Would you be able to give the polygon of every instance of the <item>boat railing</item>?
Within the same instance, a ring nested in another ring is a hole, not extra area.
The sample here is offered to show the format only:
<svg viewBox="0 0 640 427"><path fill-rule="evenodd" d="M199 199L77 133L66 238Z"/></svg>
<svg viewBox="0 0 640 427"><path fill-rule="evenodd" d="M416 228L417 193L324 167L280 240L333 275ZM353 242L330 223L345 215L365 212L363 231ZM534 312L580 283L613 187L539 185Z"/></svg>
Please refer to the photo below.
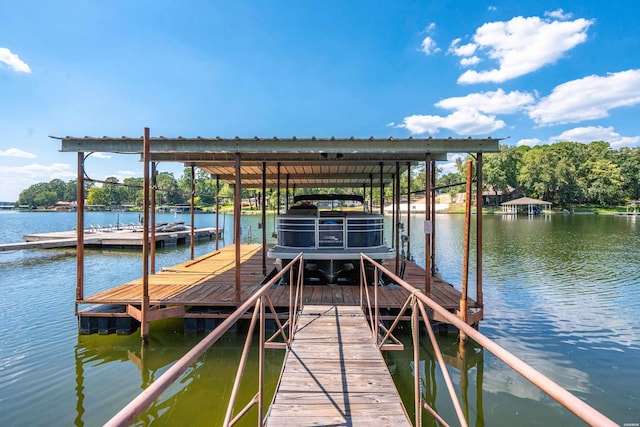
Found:
<svg viewBox="0 0 640 427"><path fill-rule="evenodd" d="M263 425L264 415L264 394L265 349L289 349L293 341L293 333L296 329L297 317L296 313L302 309L303 293L303 273L304 269L302 252L273 277L265 283L248 299L218 326L112 418L104 426L129 426L168 388L236 323L240 319L248 312L252 310L252 315L224 420L223 426L233 426L256 405L257 407L258 425ZM258 346L258 391L241 410L235 411L236 403L256 325L259 333ZM268 294L271 287L280 283L287 274L289 275L289 309L285 323L281 322ZM266 310L269 310L276 325L276 331L266 339L265 328Z"/></svg>
<svg viewBox="0 0 640 427"><path fill-rule="evenodd" d="M464 334L489 351L507 365L589 425L598 426L618 426L613 421L493 341L422 293L422 291L414 287L365 254L360 254L361 258L360 298L361 306L367 316L374 340L380 349L402 349L404 345L392 334L408 309L410 310L411 328L414 366L419 366L420 360L419 348L420 328L420 320L424 324L443 376L448 391L461 426L469 426L466 419L429 319L427 309L431 310L447 322L458 328ZM406 291L408 295L401 309L389 328L385 327L381 320L378 293L378 283L382 273ZM414 396L415 426L421 425L422 408L436 419L441 425L449 425L440 416L422 397L419 370L414 368ZM367 279L365 264L373 266L373 274L370 274L371 282Z"/></svg>
<svg viewBox="0 0 640 427"><path fill-rule="evenodd" d="M373 215L348 215L320 216L292 214L278 216L277 225L278 244L283 247L306 248L318 249L323 248L356 248L377 247L383 245L383 237L384 217Z"/></svg>

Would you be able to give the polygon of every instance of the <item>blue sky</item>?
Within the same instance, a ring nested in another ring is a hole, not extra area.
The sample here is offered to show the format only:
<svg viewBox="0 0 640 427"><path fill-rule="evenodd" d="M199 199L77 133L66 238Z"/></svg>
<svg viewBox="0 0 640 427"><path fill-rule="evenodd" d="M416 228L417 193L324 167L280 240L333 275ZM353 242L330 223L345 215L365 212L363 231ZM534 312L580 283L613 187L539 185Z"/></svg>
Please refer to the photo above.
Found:
<svg viewBox="0 0 640 427"><path fill-rule="evenodd" d="M636 31L640 5L636 0L528 1L252 1L26 1L0 3L0 181L0 200L13 201L28 185L57 178L75 179L75 154L57 152L61 144L47 136L141 136L144 127L150 127L152 136L285 137L289 136L422 137L508 137L505 143L533 145L568 140L583 142L606 139L613 147L640 146L640 34ZM93 178L142 176L142 167L135 156L93 156L87 163L87 173ZM181 165L160 165L160 169L181 174Z"/></svg>

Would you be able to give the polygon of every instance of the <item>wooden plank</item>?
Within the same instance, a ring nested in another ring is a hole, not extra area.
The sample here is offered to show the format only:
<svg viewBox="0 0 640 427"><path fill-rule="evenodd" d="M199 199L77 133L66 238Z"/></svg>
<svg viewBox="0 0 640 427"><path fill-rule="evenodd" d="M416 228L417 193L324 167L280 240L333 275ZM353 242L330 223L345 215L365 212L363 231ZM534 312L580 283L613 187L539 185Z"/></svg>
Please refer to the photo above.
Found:
<svg viewBox="0 0 640 427"><path fill-rule="evenodd" d="M410 425L400 397L380 352L372 340L370 331L360 307L346 306L322 306L309 304L305 306L300 316L292 348L287 354L282 376L267 418L267 426L329 425L392 425L406 426ZM321 301L336 293L317 287L321 293Z"/></svg>

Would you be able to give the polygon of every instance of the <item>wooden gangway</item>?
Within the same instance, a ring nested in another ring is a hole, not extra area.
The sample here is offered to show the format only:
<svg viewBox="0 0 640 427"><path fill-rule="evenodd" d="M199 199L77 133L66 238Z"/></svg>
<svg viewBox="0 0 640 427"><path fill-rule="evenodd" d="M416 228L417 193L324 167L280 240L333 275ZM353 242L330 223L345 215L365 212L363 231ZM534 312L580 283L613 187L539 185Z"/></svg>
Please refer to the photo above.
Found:
<svg viewBox="0 0 640 427"><path fill-rule="evenodd" d="M268 426L297 426L320 425L347 426L407 426L411 425L390 373L380 351L374 343L370 329L359 306L306 305L300 314L293 344L287 355L282 375L266 420Z"/></svg>

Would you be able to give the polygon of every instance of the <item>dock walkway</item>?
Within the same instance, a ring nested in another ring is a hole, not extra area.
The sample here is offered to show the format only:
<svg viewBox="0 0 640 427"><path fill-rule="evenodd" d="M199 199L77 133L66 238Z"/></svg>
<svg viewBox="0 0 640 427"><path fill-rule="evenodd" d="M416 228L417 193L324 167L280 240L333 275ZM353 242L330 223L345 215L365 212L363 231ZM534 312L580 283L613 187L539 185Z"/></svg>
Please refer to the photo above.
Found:
<svg viewBox="0 0 640 427"><path fill-rule="evenodd" d="M373 341L370 330L360 307L343 306L306 305L300 315L293 345L286 358L285 367L266 421L268 426L331 425L355 426L411 426L409 420L392 378L380 352Z"/></svg>

